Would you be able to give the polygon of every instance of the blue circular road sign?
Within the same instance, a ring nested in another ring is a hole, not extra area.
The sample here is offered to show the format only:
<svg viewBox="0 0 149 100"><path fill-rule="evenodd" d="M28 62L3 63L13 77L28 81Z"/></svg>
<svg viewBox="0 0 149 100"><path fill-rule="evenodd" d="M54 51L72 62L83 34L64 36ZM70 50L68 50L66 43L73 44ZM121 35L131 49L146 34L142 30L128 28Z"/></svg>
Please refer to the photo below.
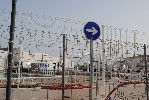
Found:
<svg viewBox="0 0 149 100"><path fill-rule="evenodd" d="M87 38L87 39L94 40L98 39L100 35L100 27L94 22L88 22L84 27L84 32Z"/></svg>

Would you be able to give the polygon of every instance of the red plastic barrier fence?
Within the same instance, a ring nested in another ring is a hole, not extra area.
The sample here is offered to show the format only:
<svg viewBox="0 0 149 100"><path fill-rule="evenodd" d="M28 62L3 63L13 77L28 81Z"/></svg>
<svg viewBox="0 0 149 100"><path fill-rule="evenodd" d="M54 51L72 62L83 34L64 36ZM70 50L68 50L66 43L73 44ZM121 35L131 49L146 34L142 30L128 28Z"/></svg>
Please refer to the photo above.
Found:
<svg viewBox="0 0 149 100"><path fill-rule="evenodd" d="M54 90L62 90L64 88L61 86L41 86L41 89L45 89ZM87 88L91 88L91 86L89 85L85 86L65 86L64 89L80 89Z"/></svg>
<svg viewBox="0 0 149 100"><path fill-rule="evenodd" d="M145 83L147 82L126 82L122 83L118 85L110 91L105 100L109 100L108 99L114 91L120 87L124 86L123 85L136 84L149 84L149 82Z"/></svg>

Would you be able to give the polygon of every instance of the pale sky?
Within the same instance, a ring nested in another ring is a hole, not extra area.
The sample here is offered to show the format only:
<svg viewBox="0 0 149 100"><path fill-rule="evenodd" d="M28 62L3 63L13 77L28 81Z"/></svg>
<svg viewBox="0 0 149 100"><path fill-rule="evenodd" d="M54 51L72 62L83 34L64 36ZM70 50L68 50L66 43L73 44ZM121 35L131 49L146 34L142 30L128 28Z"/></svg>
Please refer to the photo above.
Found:
<svg viewBox="0 0 149 100"><path fill-rule="evenodd" d="M149 5L148 7L149 1L147 0L91 0L93 1L89 0L17 0L17 10L24 11L22 10L26 10L30 12L39 14L43 15L47 15L63 17L67 17L72 19L76 19L84 21L88 21L92 20L100 24L111 25L117 27L127 28L132 30L135 29L146 32L149 32L148 28L149 24L149 19L148 21L149 15L148 11L149 9ZM0 7L1 9L5 8L10 10L11 6L11 0L1 0Z"/></svg>
<svg viewBox="0 0 149 100"><path fill-rule="evenodd" d="M21 12L26 11L31 13L35 15L56 17L63 18L67 18L71 20L75 20L83 22L93 21L97 23L98 23L99 27L101 25L107 25L109 26L121 28L125 30L127 29L131 31L135 30L139 31L139 35L137 37L137 42L140 43L147 43L148 45L148 37L149 29L148 31L149 21L149 12L148 14L149 8L149 0L17 0L17 11ZM1 0L0 6L0 10L4 9L4 8L9 11L11 10L11 0ZM73 28L76 27L81 29L82 26L80 27L76 25L76 26L74 24ZM130 34L131 32L128 35L132 37L133 40L133 34ZM55 31L57 29L56 25L55 27ZM144 31L145 35L142 35Z"/></svg>

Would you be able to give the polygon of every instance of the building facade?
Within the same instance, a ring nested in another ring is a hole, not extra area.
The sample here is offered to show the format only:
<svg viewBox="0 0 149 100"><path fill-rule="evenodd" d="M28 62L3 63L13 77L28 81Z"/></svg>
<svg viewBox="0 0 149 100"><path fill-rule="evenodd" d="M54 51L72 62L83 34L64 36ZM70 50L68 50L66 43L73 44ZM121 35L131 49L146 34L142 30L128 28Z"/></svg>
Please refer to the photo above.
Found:
<svg viewBox="0 0 149 100"><path fill-rule="evenodd" d="M0 72L5 70L7 65L7 58L8 52L8 48L0 48Z"/></svg>
<svg viewBox="0 0 149 100"><path fill-rule="evenodd" d="M44 53L36 53L38 52L33 53L22 51L22 48L20 47L18 48L14 48L13 53L13 58L14 66L16 69L19 65L20 66L23 68L31 68L31 64L34 63L34 64L36 63L41 66L42 65L47 65L49 66L47 70L57 70L57 69L61 70L62 69L62 65L61 67L63 60L59 58L61 57L59 57L49 56L48 54ZM6 69L7 64L7 60L8 50L7 51L1 50L0 51L0 70L2 71ZM74 61L73 63L71 59L67 59L66 57L65 62L65 67L66 69L73 68L74 68Z"/></svg>

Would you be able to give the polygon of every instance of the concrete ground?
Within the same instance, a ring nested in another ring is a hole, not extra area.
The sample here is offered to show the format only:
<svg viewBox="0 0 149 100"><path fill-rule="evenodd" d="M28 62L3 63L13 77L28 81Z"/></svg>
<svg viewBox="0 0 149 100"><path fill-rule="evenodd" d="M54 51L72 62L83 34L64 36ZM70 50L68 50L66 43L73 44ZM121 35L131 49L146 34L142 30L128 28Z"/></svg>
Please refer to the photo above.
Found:
<svg viewBox="0 0 149 100"><path fill-rule="evenodd" d="M12 97L11 95L12 100L61 100L62 92L61 90L46 90L38 88L32 89L34 88L24 89L19 89L13 88L12 91ZM128 86L121 87L114 92L113 93L111 96L112 100L146 100L147 98L146 99L145 89L145 85L141 84L142 85L135 85L137 86L132 85L128 85ZM75 89L73 90L65 90L65 97L68 97L64 99L66 100L89 100L89 89ZM114 88L113 87L112 85L110 85L99 87L98 95L98 99L95 98L97 98L96 94L96 90L97 89L93 88L93 100L105 100L105 96L107 96L109 92L110 91ZM6 90L3 88L1 88L0 91L0 100L5 100L5 94Z"/></svg>

